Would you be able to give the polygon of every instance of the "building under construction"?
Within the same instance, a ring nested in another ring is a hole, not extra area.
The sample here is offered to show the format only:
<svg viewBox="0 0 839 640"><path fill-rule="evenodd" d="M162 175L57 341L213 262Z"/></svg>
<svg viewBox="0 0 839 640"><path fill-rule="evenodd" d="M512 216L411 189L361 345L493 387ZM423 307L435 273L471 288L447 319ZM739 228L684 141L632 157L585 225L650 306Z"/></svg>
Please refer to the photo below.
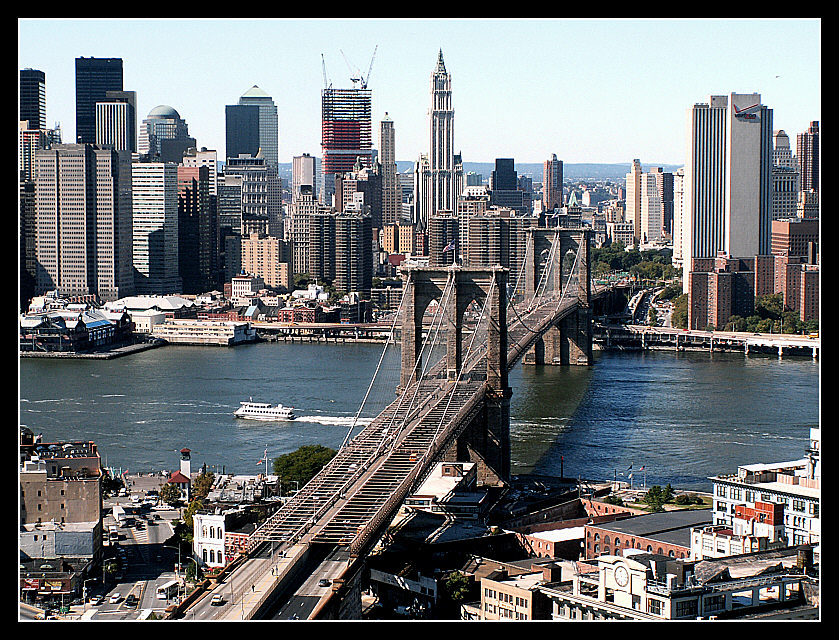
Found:
<svg viewBox="0 0 839 640"><path fill-rule="evenodd" d="M335 174L352 173L358 159L364 168L372 166L372 128L371 124L372 92L367 88L335 89L330 86L322 90L322 168L324 179L323 203L329 205L335 190Z"/></svg>

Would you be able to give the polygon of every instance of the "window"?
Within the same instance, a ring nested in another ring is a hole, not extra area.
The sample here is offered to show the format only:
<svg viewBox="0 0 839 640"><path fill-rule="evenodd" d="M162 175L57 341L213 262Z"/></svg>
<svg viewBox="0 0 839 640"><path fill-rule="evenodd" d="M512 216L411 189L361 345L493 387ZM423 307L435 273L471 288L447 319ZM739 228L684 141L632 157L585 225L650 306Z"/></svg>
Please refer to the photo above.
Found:
<svg viewBox="0 0 839 640"><path fill-rule="evenodd" d="M656 615L662 615L662 603L660 600L649 598L648 603L647 612Z"/></svg>
<svg viewBox="0 0 839 640"><path fill-rule="evenodd" d="M674 616L677 618L688 617L696 617L698 613L698 601L695 599L679 601L675 602L675 612Z"/></svg>

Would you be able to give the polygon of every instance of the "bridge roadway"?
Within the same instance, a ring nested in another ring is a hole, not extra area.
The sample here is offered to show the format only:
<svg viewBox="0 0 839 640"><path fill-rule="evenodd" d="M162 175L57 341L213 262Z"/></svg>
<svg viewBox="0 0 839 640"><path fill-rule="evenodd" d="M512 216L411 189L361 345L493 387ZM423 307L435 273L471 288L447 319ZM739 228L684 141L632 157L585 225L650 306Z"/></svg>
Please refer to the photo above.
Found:
<svg viewBox="0 0 839 640"><path fill-rule="evenodd" d="M253 534L249 557L212 593L233 594L219 607L208 608L209 593L187 614L187 618L249 619L264 615L268 599L279 585L290 580L307 559L307 550L316 544L348 548L352 556L362 556L377 541L416 482L431 470L438 456L446 451L481 408L485 392L485 341L476 352L467 358L459 381L447 381L444 362L438 363L421 381L413 383L353 439L310 481L288 502ZM578 300L573 296L560 304L556 298L547 299L533 309L521 310L508 306L508 370L515 366L543 333L559 320L576 310ZM318 602L307 615L313 618L331 594L321 586L314 594L310 585L306 589L311 602ZM309 567L311 575L340 579L333 566L329 576L323 567Z"/></svg>

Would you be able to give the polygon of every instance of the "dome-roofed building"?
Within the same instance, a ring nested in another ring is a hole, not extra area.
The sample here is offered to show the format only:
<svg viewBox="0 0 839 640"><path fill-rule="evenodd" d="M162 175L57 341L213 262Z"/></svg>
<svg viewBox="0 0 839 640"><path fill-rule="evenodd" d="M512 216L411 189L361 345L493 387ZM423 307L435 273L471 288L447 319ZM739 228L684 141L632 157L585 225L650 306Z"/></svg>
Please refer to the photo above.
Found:
<svg viewBox="0 0 839 640"><path fill-rule="evenodd" d="M141 156L165 162L181 163L183 156L183 152L190 147L196 147L196 140L189 136L187 124L176 110L168 105L158 105L150 111L140 128L138 149Z"/></svg>

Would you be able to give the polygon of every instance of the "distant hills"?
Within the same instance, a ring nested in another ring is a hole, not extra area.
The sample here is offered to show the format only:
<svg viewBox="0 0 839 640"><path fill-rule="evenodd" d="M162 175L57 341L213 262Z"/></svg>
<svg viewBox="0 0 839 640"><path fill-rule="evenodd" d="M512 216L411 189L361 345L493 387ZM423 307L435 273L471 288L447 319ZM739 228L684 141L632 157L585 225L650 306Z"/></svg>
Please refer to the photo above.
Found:
<svg viewBox="0 0 839 640"><path fill-rule="evenodd" d="M624 180L631 167L631 163L563 163L563 177L570 180L585 179L605 179ZM515 169L520 176L528 175L538 182L542 182L543 167L542 163L515 163ZM474 172L483 176L484 180L488 180L495 167L495 162L476 163L470 162L464 162L464 173ZM641 164L646 172L651 167L661 167L664 172L674 172L683 165L647 164ZM397 161L398 172L404 172L413 168L413 161Z"/></svg>
<svg viewBox="0 0 839 640"><path fill-rule="evenodd" d="M563 163L564 180L572 180L592 179L597 180L624 180L631 167L631 163ZM494 162L464 162L464 173L474 172L480 174L487 183L495 166ZM518 174L531 176L535 182L542 182L543 167L542 163L516 163L515 168ZM663 171L672 173L684 165L642 163L643 170L647 171L652 167L661 167ZM413 161L397 161L397 168L400 173L413 170L414 165ZM281 175L291 175L291 163L280 163L279 168Z"/></svg>

